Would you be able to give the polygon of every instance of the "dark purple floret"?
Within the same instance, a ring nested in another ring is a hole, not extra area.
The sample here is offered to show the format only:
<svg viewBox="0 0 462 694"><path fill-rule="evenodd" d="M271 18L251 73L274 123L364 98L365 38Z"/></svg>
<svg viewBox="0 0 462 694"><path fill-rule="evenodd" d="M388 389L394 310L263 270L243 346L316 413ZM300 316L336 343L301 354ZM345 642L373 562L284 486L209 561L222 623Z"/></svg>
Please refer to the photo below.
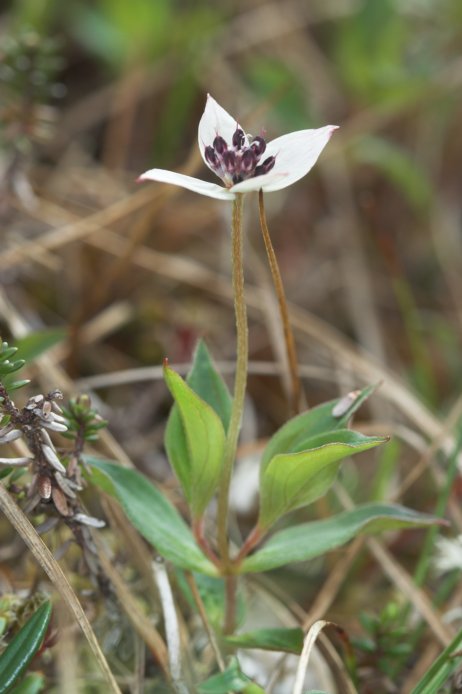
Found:
<svg viewBox="0 0 462 694"><path fill-rule="evenodd" d="M236 128L236 130L233 135L232 142L233 146L238 150L242 149L242 148L245 143L245 136L243 130L240 128Z"/></svg>
<svg viewBox="0 0 462 694"><path fill-rule="evenodd" d="M274 167L275 163L275 156L271 156L264 160L262 164L256 167L254 175L256 176L266 174Z"/></svg>
<svg viewBox="0 0 462 694"><path fill-rule="evenodd" d="M222 155L222 160L225 168L228 173L233 173L236 166L236 153L231 150L225 150Z"/></svg>
<svg viewBox="0 0 462 694"><path fill-rule="evenodd" d="M248 173L252 171L255 167L257 162L257 157L255 153L252 149L248 148L243 152L241 160L241 167L242 171Z"/></svg>
<svg viewBox="0 0 462 694"><path fill-rule="evenodd" d="M255 136L257 137L254 137L250 146L255 153L258 158L262 155L266 148L266 144L265 140L261 137L259 136Z"/></svg>
<svg viewBox="0 0 462 694"><path fill-rule="evenodd" d="M204 155L206 160L211 166L215 167L219 164L217 156L215 151L213 147L209 145L205 149Z"/></svg>
<svg viewBox="0 0 462 694"><path fill-rule="evenodd" d="M227 144L223 137L217 135L214 140L213 143L213 147L217 153L217 154L222 155L227 149Z"/></svg>

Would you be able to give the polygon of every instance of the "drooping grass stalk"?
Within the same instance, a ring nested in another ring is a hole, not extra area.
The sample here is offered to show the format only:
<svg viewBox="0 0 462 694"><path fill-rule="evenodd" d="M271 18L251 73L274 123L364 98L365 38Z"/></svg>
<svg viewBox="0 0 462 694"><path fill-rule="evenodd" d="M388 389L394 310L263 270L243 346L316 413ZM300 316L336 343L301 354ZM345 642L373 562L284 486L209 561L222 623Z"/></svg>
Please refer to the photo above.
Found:
<svg viewBox="0 0 462 694"><path fill-rule="evenodd" d="M301 385L298 370L298 364L294 338L290 323L287 304L281 275L275 252L272 244L267 224L264 203L263 190L259 190L259 212L261 228L274 286L278 301L283 330L291 382L291 407L294 414L299 413L301 406Z"/></svg>
<svg viewBox="0 0 462 694"><path fill-rule="evenodd" d="M233 401L226 441L222 473L220 483L218 501L218 545L221 557L224 574L229 566L228 524L229 496L229 491L232 471L235 459L243 411L247 378L248 350L248 336L247 315L244 292L243 247L242 219L243 201L243 195L239 193L233 203L232 226L232 280L234 299L237 337L237 353Z"/></svg>

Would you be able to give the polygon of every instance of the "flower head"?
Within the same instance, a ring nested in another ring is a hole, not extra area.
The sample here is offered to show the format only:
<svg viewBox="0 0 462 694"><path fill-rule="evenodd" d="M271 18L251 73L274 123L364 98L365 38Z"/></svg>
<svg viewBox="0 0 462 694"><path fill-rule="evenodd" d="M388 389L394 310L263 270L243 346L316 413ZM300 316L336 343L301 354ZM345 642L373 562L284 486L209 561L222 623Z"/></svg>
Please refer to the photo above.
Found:
<svg viewBox="0 0 462 694"><path fill-rule="evenodd" d="M328 125L318 129L296 131L267 142L262 135L253 137L245 132L238 122L219 105L209 94L206 106L199 124L198 133L199 148L205 164L222 180L225 187L189 176L162 169L151 169L140 176L138 181L151 180L174 184L213 198L228 200L234 199L236 193L262 190L266 192L275 191L287 187L307 174L315 163L337 126Z"/></svg>

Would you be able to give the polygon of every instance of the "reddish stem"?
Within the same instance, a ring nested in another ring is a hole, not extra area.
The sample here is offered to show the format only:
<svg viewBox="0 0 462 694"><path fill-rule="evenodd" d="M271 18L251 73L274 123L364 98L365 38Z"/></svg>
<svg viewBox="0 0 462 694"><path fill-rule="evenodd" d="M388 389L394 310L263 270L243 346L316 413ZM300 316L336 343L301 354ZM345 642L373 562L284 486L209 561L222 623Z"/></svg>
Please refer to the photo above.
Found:
<svg viewBox="0 0 462 694"><path fill-rule="evenodd" d="M233 561L233 564L240 564L245 557L249 554L252 549L258 545L264 536L266 531L256 525L247 537L238 554Z"/></svg>
<svg viewBox="0 0 462 694"><path fill-rule="evenodd" d="M197 543L204 553L210 560L214 565L221 569L221 563L219 559L214 552L204 534L204 527L203 529L204 522L202 517L197 519L193 519L192 523L192 527L193 533Z"/></svg>

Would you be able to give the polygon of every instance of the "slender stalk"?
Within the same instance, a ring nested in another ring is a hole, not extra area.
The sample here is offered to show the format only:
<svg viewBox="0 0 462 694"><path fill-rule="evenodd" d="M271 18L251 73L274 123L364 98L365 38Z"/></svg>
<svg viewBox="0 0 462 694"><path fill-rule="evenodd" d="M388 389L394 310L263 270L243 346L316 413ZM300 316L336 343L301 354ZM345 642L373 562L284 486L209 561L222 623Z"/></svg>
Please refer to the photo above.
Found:
<svg viewBox="0 0 462 694"><path fill-rule="evenodd" d="M263 192L260 188L259 195L259 209L260 223L270 268L273 281L279 305L280 312L289 367L291 382L291 406L294 414L298 413L301 408L301 385L298 370L298 365L294 338L290 324L287 304L282 279L274 249L271 240L266 220L264 204Z"/></svg>
<svg viewBox="0 0 462 694"><path fill-rule="evenodd" d="M229 498L229 490L232 471L236 455L238 439L243 412L247 375L248 353L248 335L247 316L244 292L242 215L243 203L243 196L239 193L233 203L232 228L232 281L234 297L237 338L237 354L233 401L224 454L223 469L220 482L218 501L217 523L218 527L218 545L222 561L224 574L229 567L228 522Z"/></svg>
<svg viewBox="0 0 462 694"><path fill-rule="evenodd" d="M189 572L185 572L185 577L191 590L192 595L200 616L208 637L218 665L222 673L225 669L225 664L218 645L213 629L210 624L206 610L195 580L193 574Z"/></svg>

